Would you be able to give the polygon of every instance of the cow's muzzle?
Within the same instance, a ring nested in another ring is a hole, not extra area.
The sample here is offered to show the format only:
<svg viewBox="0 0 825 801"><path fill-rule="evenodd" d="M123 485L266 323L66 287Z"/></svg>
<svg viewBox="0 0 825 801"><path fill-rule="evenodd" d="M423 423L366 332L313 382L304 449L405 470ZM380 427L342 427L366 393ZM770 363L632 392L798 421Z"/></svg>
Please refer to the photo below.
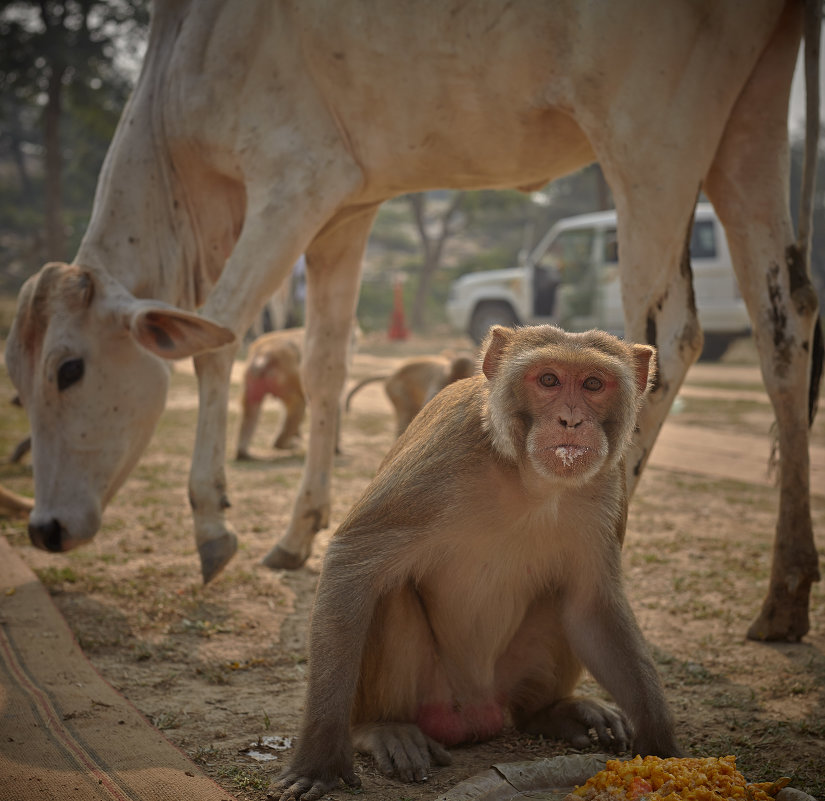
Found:
<svg viewBox="0 0 825 801"><path fill-rule="evenodd" d="M61 552L68 549L64 547L64 533L63 528L60 523L55 517L46 522L30 522L28 528L30 538L33 545L38 548L52 552Z"/></svg>

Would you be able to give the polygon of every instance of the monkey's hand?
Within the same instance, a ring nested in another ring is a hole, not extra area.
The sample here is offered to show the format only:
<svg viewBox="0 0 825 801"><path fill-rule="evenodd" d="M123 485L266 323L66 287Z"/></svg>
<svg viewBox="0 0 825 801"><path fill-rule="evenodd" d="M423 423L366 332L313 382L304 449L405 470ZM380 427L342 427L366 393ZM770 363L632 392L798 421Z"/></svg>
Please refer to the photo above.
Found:
<svg viewBox="0 0 825 801"><path fill-rule="evenodd" d="M381 724L362 724L353 728L353 745L359 752L371 754L381 770L385 775L398 778L405 782L420 782L428 780L431 762L443 766L451 763L451 757L443 746L423 733L417 725L409 723L383 723Z"/></svg>
<svg viewBox="0 0 825 801"><path fill-rule="evenodd" d="M350 760L344 767L337 768L327 764L318 764L311 766L300 764L296 759L288 770L274 781L267 795L267 799L279 799L279 801L315 801L331 790L336 788L341 779L351 788L359 788L362 784L354 771Z"/></svg>
<svg viewBox="0 0 825 801"><path fill-rule="evenodd" d="M540 710L518 727L529 733L541 734L549 738L566 740L575 748L590 748L593 744L592 731L599 745L618 753L629 749L632 741L632 730L623 713L617 709L594 699L579 697L568 697L560 700Z"/></svg>

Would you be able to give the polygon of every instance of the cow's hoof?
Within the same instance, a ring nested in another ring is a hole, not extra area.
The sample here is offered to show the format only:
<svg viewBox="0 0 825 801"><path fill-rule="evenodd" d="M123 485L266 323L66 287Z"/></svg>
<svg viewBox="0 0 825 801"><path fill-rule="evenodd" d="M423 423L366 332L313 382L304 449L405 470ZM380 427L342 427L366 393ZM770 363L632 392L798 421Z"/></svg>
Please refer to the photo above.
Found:
<svg viewBox="0 0 825 801"><path fill-rule="evenodd" d="M262 560L262 564L272 569L278 569L295 570L303 566L308 557L292 553L283 549L280 545L276 545L270 551Z"/></svg>
<svg viewBox="0 0 825 801"><path fill-rule="evenodd" d="M773 617L763 612L751 625L747 632L747 639L766 642L799 642L809 629L807 610L803 610L796 618L789 616L785 617L781 616Z"/></svg>
<svg viewBox="0 0 825 801"><path fill-rule="evenodd" d="M234 533L228 532L216 539L206 541L198 546L198 550L201 563L203 583L207 584L219 574L232 558L237 550L237 538Z"/></svg>

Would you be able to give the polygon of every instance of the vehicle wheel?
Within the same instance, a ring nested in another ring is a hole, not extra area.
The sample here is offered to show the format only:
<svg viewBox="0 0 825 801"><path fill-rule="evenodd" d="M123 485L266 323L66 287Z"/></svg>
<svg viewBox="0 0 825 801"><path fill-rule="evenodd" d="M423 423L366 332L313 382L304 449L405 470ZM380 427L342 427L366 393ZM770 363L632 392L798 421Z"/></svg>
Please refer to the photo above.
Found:
<svg viewBox="0 0 825 801"><path fill-rule="evenodd" d="M718 361L723 357L731 343L736 337L724 334L705 334L703 348L698 361Z"/></svg>
<svg viewBox="0 0 825 801"><path fill-rule="evenodd" d="M481 302L473 312L469 328L469 335L476 344L481 344L491 327L495 325L513 326L518 325L519 321L510 305L505 302Z"/></svg>

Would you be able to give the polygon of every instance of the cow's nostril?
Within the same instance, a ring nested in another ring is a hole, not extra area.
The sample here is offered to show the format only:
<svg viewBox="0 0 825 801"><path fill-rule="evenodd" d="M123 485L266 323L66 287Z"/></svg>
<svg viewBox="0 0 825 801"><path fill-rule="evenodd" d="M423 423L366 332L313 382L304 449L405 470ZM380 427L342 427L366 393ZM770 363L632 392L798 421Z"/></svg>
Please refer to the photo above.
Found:
<svg viewBox="0 0 825 801"><path fill-rule="evenodd" d="M29 533L32 543L36 546L52 552L62 552L62 527L57 519L53 518L49 522L40 524L34 523L29 523Z"/></svg>

